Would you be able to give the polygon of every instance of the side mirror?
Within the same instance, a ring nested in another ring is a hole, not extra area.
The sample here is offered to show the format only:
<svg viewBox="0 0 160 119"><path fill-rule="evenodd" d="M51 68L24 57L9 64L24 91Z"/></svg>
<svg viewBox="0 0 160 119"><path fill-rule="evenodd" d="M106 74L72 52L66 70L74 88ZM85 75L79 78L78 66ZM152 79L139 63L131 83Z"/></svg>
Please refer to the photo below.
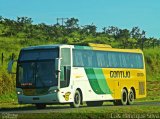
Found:
<svg viewBox="0 0 160 119"><path fill-rule="evenodd" d="M16 74L17 73L13 73L12 70L14 62L16 62L16 60L10 60L8 64L7 71L8 69L8 73L12 74Z"/></svg>

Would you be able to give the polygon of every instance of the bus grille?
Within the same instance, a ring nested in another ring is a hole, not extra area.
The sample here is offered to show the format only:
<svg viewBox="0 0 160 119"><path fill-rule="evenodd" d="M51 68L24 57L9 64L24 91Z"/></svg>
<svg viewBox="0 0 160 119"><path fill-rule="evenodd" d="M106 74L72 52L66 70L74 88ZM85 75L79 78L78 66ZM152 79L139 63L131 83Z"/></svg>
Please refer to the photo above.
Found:
<svg viewBox="0 0 160 119"><path fill-rule="evenodd" d="M143 82L139 82L139 95L144 95L145 93L145 83Z"/></svg>
<svg viewBox="0 0 160 119"><path fill-rule="evenodd" d="M41 89L23 89L23 94L27 96L36 96L48 94L48 88L43 88Z"/></svg>

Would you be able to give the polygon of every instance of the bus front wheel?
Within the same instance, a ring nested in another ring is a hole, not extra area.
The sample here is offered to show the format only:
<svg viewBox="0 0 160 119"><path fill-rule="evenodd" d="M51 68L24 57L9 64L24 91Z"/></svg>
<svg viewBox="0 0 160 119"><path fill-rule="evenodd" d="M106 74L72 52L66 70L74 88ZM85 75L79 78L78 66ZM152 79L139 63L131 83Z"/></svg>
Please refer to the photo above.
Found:
<svg viewBox="0 0 160 119"><path fill-rule="evenodd" d="M78 108L80 106L81 102L81 98L82 98L80 93L77 89L74 95L74 99L72 103L70 103L70 106L74 108Z"/></svg>

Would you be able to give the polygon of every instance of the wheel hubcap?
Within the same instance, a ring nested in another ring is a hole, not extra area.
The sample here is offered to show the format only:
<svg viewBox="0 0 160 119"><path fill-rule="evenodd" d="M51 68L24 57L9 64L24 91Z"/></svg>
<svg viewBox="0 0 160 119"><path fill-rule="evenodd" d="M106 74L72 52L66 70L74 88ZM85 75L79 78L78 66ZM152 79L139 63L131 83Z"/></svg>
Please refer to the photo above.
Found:
<svg viewBox="0 0 160 119"><path fill-rule="evenodd" d="M129 100L132 101L134 100L134 96L132 92L131 92L129 96Z"/></svg>
<svg viewBox="0 0 160 119"><path fill-rule="evenodd" d="M77 93L75 96L75 104L79 104L79 99L80 101L79 96Z"/></svg>
<svg viewBox="0 0 160 119"><path fill-rule="evenodd" d="M127 98L125 91L123 94L123 102L126 102Z"/></svg>

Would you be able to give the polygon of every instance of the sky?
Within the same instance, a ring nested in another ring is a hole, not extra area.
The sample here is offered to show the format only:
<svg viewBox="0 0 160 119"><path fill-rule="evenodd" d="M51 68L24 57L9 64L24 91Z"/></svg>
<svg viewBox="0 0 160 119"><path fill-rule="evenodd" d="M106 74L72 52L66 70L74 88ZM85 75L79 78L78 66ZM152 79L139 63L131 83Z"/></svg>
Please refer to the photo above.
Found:
<svg viewBox="0 0 160 119"><path fill-rule="evenodd" d="M115 26L122 29L127 29L131 30L132 28L137 26L142 30L146 31L146 35L147 37L151 37L160 38L160 0L0 0L0 16L16 20L17 17L21 17L25 16L31 18L32 18L34 24L43 23L50 25L48 24L56 24L56 18L71 18L73 17L79 19L79 24L83 26L84 25L89 25L93 23L93 24L97 26L97 31L102 31L102 28L105 27L111 26Z"/></svg>

